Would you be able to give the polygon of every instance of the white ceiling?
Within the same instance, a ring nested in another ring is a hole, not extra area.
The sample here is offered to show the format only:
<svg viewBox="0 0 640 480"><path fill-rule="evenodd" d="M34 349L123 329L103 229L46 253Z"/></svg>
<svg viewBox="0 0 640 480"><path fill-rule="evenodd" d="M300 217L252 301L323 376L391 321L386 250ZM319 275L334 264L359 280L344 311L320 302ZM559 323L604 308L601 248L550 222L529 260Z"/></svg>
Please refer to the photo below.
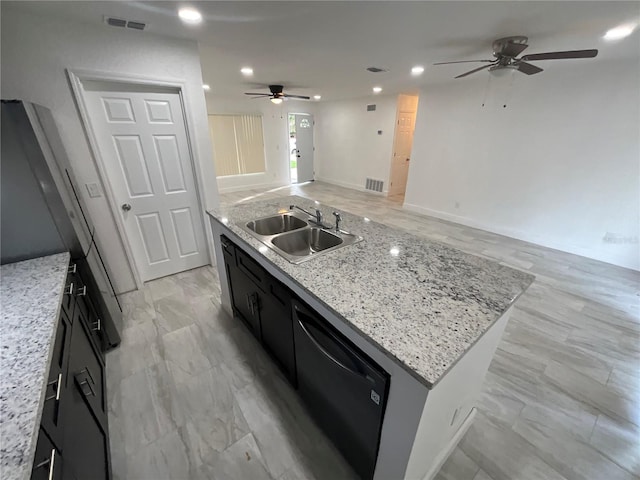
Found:
<svg viewBox="0 0 640 480"><path fill-rule="evenodd" d="M601 35L616 25L640 20L639 2L518 1L376 2L355 1L347 2L241 2L191 2L203 14L204 20L200 26L185 26L176 16L177 8L187 2L53 2L2 2L2 4L44 15L64 16L91 23L101 24L103 15L115 16L149 23L148 31L139 35L157 34L198 40L200 47L204 82L211 85L213 94L235 96L269 83L282 83L290 93L321 94L324 100L369 96L374 85L381 85L386 93L412 92L423 84L451 81L454 76L474 68L474 64L431 66L433 62L441 61L491 58L491 40L508 35L528 35L530 48L524 53L593 48L599 48L597 59L536 62L547 71L539 75L557 74L575 62L602 62L617 60L640 62L640 43L638 31L626 39L613 43L604 41ZM411 77L410 68L417 64L425 65L426 71L420 78ZM238 70L245 65L253 67L255 72L253 79L245 79ZM364 71L367 66L387 67L390 72L375 74Z"/></svg>

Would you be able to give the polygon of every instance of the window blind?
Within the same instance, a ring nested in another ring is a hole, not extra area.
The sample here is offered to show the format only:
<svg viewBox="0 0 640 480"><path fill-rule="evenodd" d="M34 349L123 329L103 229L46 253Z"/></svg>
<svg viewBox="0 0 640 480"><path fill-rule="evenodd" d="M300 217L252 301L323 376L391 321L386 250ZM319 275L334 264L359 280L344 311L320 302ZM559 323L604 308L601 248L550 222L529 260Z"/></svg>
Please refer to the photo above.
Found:
<svg viewBox="0 0 640 480"><path fill-rule="evenodd" d="M217 176L238 175L265 172L264 144L262 120L261 115L250 115L244 114L232 115L214 114L209 116L209 127L213 145L214 159Z"/></svg>

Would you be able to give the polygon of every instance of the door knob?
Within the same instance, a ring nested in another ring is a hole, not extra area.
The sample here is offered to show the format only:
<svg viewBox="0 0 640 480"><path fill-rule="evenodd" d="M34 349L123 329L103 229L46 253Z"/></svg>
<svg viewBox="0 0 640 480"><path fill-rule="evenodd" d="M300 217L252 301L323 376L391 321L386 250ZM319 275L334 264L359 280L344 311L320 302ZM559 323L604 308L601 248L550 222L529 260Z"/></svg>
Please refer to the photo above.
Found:
<svg viewBox="0 0 640 480"><path fill-rule="evenodd" d="M131 205L127 203L123 203L121 207L123 211L130 211L132 207L131 206Z"/></svg>

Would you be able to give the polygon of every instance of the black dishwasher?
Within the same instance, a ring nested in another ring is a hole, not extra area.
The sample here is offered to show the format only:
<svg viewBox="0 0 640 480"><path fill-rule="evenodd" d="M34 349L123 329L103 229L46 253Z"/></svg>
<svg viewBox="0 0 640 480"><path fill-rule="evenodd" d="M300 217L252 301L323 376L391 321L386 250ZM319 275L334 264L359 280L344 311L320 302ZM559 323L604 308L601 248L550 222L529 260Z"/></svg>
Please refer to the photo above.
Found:
<svg viewBox="0 0 640 480"><path fill-rule="evenodd" d="M299 392L315 419L360 476L364 479L371 479L374 473L382 423L388 391L389 376L347 339L309 308L294 299L293 307L295 350Z"/></svg>

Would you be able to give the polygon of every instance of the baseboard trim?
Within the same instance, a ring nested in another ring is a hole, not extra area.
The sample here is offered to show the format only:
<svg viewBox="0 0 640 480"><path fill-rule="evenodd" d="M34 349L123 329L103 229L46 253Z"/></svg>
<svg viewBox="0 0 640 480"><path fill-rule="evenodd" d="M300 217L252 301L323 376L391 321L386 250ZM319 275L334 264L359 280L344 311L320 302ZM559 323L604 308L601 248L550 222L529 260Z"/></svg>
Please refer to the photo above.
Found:
<svg viewBox="0 0 640 480"><path fill-rule="evenodd" d="M477 409L474 407L461 425L459 429L449 441L443 450L438 455L431 468L423 478L423 480L432 480L437 475L441 468L472 424L476 414Z"/></svg>
<svg viewBox="0 0 640 480"><path fill-rule="evenodd" d="M516 229L508 228L482 222L476 221L468 217L460 216L424 207L419 205L408 203L404 203L403 208L409 211L432 217L473 228L519 240L536 245L583 257L592 260L636 271L640 271L632 266L619 263L615 263L608 259L591 256L584 248L581 248L559 243L555 240L521 231Z"/></svg>

